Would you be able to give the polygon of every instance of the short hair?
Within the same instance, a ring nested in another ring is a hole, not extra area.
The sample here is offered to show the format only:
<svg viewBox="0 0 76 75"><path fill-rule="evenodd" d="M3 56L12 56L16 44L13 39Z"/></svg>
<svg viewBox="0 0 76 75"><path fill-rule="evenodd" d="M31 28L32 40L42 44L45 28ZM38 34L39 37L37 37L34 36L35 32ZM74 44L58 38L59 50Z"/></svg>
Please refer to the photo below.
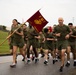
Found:
<svg viewBox="0 0 76 75"><path fill-rule="evenodd" d="M56 24L55 24L52 26L56 26Z"/></svg>
<svg viewBox="0 0 76 75"><path fill-rule="evenodd" d="M44 33L47 33L48 32L48 28L45 28L44 31Z"/></svg>
<svg viewBox="0 0 76 75"><path fill-rule="evenodd" d="M68 23L68 25L73 25L73 23Z"/></svg>

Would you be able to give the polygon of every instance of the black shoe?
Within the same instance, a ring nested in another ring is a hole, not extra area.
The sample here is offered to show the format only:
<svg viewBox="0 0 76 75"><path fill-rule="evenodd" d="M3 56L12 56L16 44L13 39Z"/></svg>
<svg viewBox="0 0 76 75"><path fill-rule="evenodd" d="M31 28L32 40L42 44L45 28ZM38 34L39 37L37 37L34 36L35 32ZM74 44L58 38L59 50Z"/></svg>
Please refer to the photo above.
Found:
<svg viewBox="0 0 76 75"><path fill-rule="evenodd" d="M42 54L41 58L45 57L44 56L44 54Z"/></svg>
<svg viewBox="0 0 76 75"><path fill-rule="evenodd" d="M23 58L22 61L25 61L25 58Z"/></svg>
<svg viewBox="0 0 76 75"><path fill-rule="evenodd" d="M76 66L76 62L75 60L73 66Z"/></svg>
<svg viewBox="0 0 76 75"><path fill-rule="evenodd" d="M37 63L39 60L40 59L35 59L35 63Z"/></svg>
<svg viewBox="0 0 76 75"><path fill-rule="evenodd" d="M13 65L13 64L9 66L12 68L16 67L16 64Z"/></svg>
<svg viewBox="0 0 76 75"><path fill-rule="evenodd" d="M30 60L27 60L27 64L30 63Z"/></svg>
<svg viewBox="0 0 76 75"><path fill-rule="evenodd" d="M60 59L61 59L59 55L57 58Z"/></svg>
<svg viewBox="0 0 76 75"><path fill-rule="evenodd" d="M53 64L55 64L56 60L53 60Z"/></svg>
<svg viewBox="0 0 76 75"><path fill-rule="evenodd" d="M32 60L33 62L35 58L35 57L33 55Z"/></svg>
<svg viewBox="0 0 76 75"><path fill-rule="evenodd" d="M58 59L54 60L57 62L58 62Z"/></svg>
<svg viewBox="0 0 76 75"><path fill-rule="evenodd" d="M17 60L15 60L16 65L17 64Z"/></svg>
<svg viewBox="0 0 76 75"><path fill-rule="evenodd" d="M50 58L49 54L48 56L48 60Z"/></svg>
<svg viewBox="0 0 76 75"><path fill-rule="evenodd" d="M65 66L68 67L70 66L70 63L67 62Z"/></svg>
<svg viewBox="0 0 76 75"><path fill-rule="evenodd" d="M63 72L63 69L64 65L60 67L59 71L62 72Z"/></svg>
<svg viewBox="0 0 76 75"><path fill-rule="evenodd" d="M44 61L44 64L47 65L48 63L48 61Z"/></svg>

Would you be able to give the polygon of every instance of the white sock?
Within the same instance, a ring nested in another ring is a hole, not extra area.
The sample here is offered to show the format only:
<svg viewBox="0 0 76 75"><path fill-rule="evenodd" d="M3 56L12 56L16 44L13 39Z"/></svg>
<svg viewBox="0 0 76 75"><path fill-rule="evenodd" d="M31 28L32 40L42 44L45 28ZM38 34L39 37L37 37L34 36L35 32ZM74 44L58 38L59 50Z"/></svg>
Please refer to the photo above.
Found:
<svg viewBox="0 0 76 75"><path fill-rule="evenodd" d="M49 61L47 59L44 61Z"/></svg>
<svg viewBox="0 0 76 75"><path fill-rule="evenodd" d="M76 59L73 61L76 62Z"/></svg>
<svg viewBox="0 0 76 75"><path fill-rule="evenodd" d="M57 57L56 60L58 60Z"/></svg>
<svg viewBox="0 0 76 75"><path fill-rule="evenodd" d="M35 59L38 59L36 56Z"/></svg>
<svg viewBox="0 0 76 75"><path fill-rule="evenodd" d="M30 60L30 58L28 58L26 59Z"/></svg>
<svg viewBox="0 0 76 75"><path fill-rule="evenodd" d="M66 62L70 63L70 61L68 61Z"/></svg>
<svg viewBox="0 0 76 75"><path fill-rule="evenodd" d="M55 60L55 58L52 59Z"/></svg>
<svg viewBox="0 0 76 75"><path fill-rule="evenodd" d="M14 63L11 65L15 65L15 63Z"/></svg>

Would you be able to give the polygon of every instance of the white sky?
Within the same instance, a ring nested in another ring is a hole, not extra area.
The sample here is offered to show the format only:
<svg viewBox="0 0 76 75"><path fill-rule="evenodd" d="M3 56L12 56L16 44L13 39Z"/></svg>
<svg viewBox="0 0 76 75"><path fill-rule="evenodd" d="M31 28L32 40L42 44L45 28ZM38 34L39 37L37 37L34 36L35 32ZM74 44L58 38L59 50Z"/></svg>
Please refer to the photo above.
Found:
<svg viewBox="0 0 76 75"><path fill-rule="evenodd" d="M14 19L18 19L17 20L22 23L23 19L25 21L33 15L37 10L41 8L40 13L41 11L41 13L49 23L46 25L51 25L58 24L58 17L63 17L64 19L64 23L67 24L70 22L71 22L75 23L73 24L76 25L76 0L0 0L0 25L4 25L8 27L10 27L12 23L13 18Z"/></svg>

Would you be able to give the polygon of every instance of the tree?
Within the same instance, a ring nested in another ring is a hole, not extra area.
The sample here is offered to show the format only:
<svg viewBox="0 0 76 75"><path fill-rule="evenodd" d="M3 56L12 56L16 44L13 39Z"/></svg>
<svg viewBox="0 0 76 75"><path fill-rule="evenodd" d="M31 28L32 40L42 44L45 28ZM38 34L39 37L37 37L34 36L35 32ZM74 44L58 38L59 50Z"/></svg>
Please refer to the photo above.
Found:
<svg viewBox="0 0 76 75"><path fill-rule="evenodd" d="M6 30L6 26L3 26L3 30Z"/></svg>

